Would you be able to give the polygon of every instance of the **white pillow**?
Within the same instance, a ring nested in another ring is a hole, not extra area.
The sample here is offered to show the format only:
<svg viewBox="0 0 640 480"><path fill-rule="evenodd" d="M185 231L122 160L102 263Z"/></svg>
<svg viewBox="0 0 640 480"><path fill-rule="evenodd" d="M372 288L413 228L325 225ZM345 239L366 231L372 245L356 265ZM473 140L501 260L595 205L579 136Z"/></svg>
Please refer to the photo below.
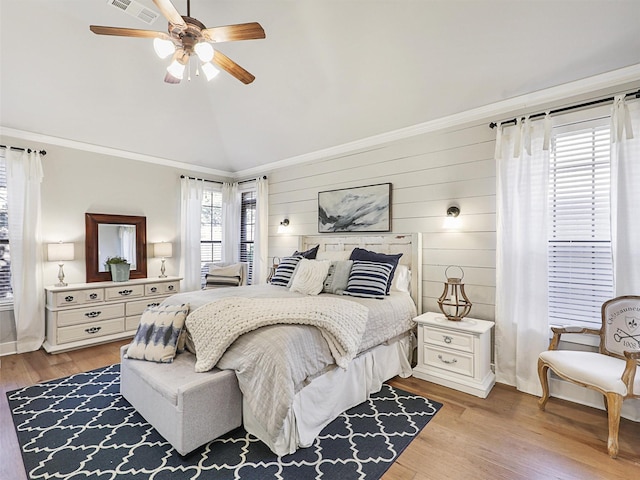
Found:
<svg viewBox="0 0 640 480"><path fill-rule="evenodd" d="M399 291L401 292L410 293L410 288L411 272L407 266L399 264L395 270L391 288L392 291Z"/></svg>
<svg viewBox="0 0 640 480"><path fill-rule="evenodd" d="M328 273L331 261L323 261L311 260L303 258L299 262L290 287L290 291L299 292L308 295L317 295L322 291L325 279Z"/></svg>
<svg viewBox="0 0 640 480"><path fill-rule="evenodd" d="M349 260L351 253L350 249L346 251L325 251L317 253L316 260L321 260L340 261Z"/></svg>

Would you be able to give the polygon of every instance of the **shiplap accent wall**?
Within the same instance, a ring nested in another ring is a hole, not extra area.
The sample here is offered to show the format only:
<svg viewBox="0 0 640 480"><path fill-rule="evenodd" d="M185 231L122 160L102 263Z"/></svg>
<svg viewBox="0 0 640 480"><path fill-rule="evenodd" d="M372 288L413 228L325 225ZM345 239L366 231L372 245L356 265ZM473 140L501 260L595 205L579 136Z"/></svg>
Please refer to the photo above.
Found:
<svg viewBox="0 0 640 480"><path fill-rule="evenodd" d="M486 122L415 136L371 149L272 171L269 175L269 257L290 255L297 247L297 235L317 234L317 196L320 191L392 182L392 231L399 233L421 232L423 236L423 311L437 311L437 299L442 291L447 265L460 265L464 270L465 289L473 304L470 316L483 319L495 320L496 180L494 155L495 133ZM460 205L460 228L454 231L443 228L447 207L452 204ZM285 217L291 221L286 233L278 233L279 224Z"/></svg>

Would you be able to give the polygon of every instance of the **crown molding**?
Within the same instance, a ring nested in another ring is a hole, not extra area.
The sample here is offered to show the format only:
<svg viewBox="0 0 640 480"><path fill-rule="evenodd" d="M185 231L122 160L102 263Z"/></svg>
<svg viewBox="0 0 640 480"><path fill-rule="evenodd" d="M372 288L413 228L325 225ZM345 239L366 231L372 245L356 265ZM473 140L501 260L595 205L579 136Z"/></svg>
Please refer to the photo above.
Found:
<svg viewBox="0 0 640 480"><path fill-rule="evenodd" d="M233 178L237 176L232 172L223 171L206 167L149 155L142 154L93 144L36 133L5 127L0 125L0 135L13 137L32 142L43 143L95 153L130 159L164 166L187 170L193 172L203 173L222 177Z"/></svg>

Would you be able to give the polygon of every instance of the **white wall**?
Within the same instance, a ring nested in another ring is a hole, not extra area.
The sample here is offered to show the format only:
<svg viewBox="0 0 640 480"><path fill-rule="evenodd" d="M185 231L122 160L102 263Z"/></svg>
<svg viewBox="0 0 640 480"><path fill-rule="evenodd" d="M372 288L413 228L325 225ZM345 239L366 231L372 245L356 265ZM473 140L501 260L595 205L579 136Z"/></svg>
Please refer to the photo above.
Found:
<svg viewBox="0 0 640 480"><path fill-rule="evenodd" d="M473 304L470 316L493 320L495 307L495 250L496 246L494 132L484 122L417 136L365 151L277 170L269 173L270 257L290 255L297 247L297 234L317 234L317 196L320 191L388 182L392 182L392 231L399 233L421 232L423 236L423 310L438 310L436 301L442 292L446 266L459 264L464 270L465 289ZM460 205L460 226L455 232L443 228L447 207L452 204ZM290 219L289 233L278 235L278 225L285 217Z"/></svg>

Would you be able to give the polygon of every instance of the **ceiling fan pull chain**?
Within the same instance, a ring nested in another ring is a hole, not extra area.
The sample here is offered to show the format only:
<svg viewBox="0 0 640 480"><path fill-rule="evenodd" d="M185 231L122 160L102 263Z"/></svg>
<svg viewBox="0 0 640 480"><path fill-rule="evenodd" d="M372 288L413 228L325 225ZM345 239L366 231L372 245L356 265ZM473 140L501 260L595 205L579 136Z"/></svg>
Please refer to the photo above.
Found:
<svg viewBox="0 0 640 480"><path fill-rule="evenodd" d="M188 77L187 79L190 83L191 79L191 65L192 67L191 57L189 57L188 66Z"/></svg>

